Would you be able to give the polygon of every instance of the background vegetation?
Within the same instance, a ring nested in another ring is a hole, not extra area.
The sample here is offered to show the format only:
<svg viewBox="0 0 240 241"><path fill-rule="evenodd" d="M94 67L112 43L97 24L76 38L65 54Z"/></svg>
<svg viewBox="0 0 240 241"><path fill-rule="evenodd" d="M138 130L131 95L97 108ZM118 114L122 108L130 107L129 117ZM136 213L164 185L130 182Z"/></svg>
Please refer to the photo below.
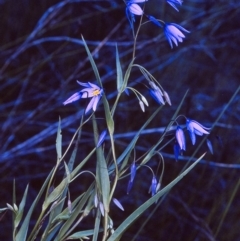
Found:
<svg viewBox="0 0 240 241"><path fill-rule="evenodd" d="M137 157L144 153L157 139L169 121L185 93L189 91L180 113L210 127L223 110L226 109L209 136L213 144L214 154L208 153L204 158L161 202L161 206L150 208L125 234L122 240L197 240L239 240L240 210L239 176L240 160L240 94L235 92L239 87L240 69L240 32L239 25L240 1L186 0L178 13L163 1L157 0L150 0L145 10L162 19L180 24L191 32L180 46L171 50L161 30L148 23L143 26L139 36L136 54L136 62L148 69L168 92L172 101L172 107L165 106L161 112L161 116L155 119L148 128L148 132L137 147ZM82 101L63 107L62 102L79 89L76 80L94 82L94 76L81 40L83 35L97 63L107 96L110 101L116 95L115 64L115 45L117 41L123 70L127 67L131 58L133 41L130 27L125 15L125 7L122 1L43 0L39 1L21 0L1 0L0 4L1 20L0 59L0 122L1 126L0 139L0 206L2 207L12 200L12 186L15 178L18 198L22 197L26 184L30 183L29 204L36 195L43 181L56 161L55 141L59 115L62 119L63 141L65 149L79 124L81 115L86 103ZM124 148L132 136L132 131L138 129L157 106L148 96L147 90L141 82L143 77L137 68L131 75L131 85L137 87L147 98L150 104L145 113L141 112L134 95L123 97L117 113L116 134L115 141ZM126 194L127 181L123 180L117 191L116 196L125 208L125 212L113 209L113 219L120 222L149 197L148 189L152 180L146 168L137 173L133 189L129 195ZM187 138L187 150L177 163L173 154L173 143L165 147L162 152L166 165L162 186L166 185L177 176L196 149ZM84 130L78 153L80 160L92 147L92 128L90 124ZM1 240L11 240L11 214L8 212L1 216ZM79 185L71 186L71 192L76 195L89 185L90 179L86 174L86 178L79 178ZM204 143L197 152L198 157L208 149ZM139 234L134 236L145 221L148 221ZM152 168L157 168L158 160L151 161ZM88 163L85 167L91 170L94 166ZM237 95L229 102L234 93ZM103 107L99 105L99 114ZM198 137L197 144L201 143Z"/></svg>

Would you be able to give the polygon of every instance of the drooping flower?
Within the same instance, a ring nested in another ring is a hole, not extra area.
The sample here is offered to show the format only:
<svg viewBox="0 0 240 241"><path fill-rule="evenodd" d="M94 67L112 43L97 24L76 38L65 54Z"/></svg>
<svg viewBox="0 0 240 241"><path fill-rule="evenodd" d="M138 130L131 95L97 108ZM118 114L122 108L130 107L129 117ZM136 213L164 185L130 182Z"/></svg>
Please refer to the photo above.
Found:
<svg viewBox="0 0 240 241"><path fill-rule="evenodd" d="M103 90L98 86L94 84L89 82L87 83L83 83L79 81L77 81L78 84L82 86L87 87L74 94L64 102L63 101L63 105L67 105L68 104L76 101L82 98L91 98L91 100L88 105L85 111L85 113L88 113L92 108L94 112L95 110L96 112L97 105L103 93Z"/></svg>
<svg viewBox="0 0 240 241"><path fill-rule="evenodd" d="M186 148L186 145L184 133L181 127L179 126L177 126L176 133L176 139L179 145L180 149L180 150L184 150L185 152Z"/></svg>
<svg viewBox="0 0 240 241"><path fill-rule="evenodd" d="M208 130L210 130L210 128L205 127L196 121L194 120L187 119L186 123L187 129L189 132L191 140L193 145L196 143L196 135L202 136L204 134L209 134Z"/></svg>
<svg viewBox="0 0 240 241"><path fill-rule="evenodd" d="M165 24L164 28L164 32L167 39L172 49L173 47L173 43L177 46L178 46L178 42L182 42L185 37L185 36L182 32L190 33L190 32L181 26L177 24L173 23L168 23L170 24Z"/></svg>
<svg viewBox="0 0 240 241"><path fill-rule="evenodd" d="M128 7L129 12L135 15L142 15L143 14L143 10L142 9L138 4L134 3L130 3L132 2L129 3L127 9Z"/></svg>
<svg viewBox="0 0 240 241"><path fill-rule="evenodd" d="M182 2L184 1L180 0L167 0L167 3L173 7L176 11L179 11L177 7L175 6L178 5L182 5Z"/></svg>
<svg viewBox="0 0 240 241"><path fill-rule="evenodd" d="M132 0L128 1L126 5L127 5L126 8L126 15L129 21L131 28L133 28L133 22L135 22L135 18L134 15L139 15L139 16L143 15L144 12L143 11L141 7L137 4L135 3L142 3L148 1L146 0Z"/></svg>
<svg viewBox="0 0 240 241"><path fill-rule="evenodd" d="M149 81L149 84L151 88L149 90L150 94L157 103L165 105L165 102L163 98L163 94L159 87L152 81Z"/></svg>

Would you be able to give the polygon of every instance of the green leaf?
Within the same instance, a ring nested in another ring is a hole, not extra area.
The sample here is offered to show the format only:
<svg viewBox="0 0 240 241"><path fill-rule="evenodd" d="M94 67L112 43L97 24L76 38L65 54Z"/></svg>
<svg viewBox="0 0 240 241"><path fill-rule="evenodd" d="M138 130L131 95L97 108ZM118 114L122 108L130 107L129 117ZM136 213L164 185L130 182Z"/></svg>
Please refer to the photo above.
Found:
<svg viewBox="0 0 240 241"><path fill-rule="evenodd" d="M94 232L92 241L97 241L98 239L99 230L101 217L100 209L98 207L97 211L97 215L96 213L95 219Z"/></svg>
<svg viewBox="0 0 240 241"><path fill-rule="evenodd" d="M48 195L43 204L43 210L46 210L52 202L56 201L62 194L68 183L68 182L66 177L65 179L63 179L61 183Z"/></svg>
<svg viewBox="0 0 240 241"><path fill-rule="evenodd" d="M106 98L105 94L103 94L103 101L105 113L108 129L110 134L113 134L114 130L114 124L112 116L110 110L108 102ZM103 88L101 80L97 67L89 49L83 37L82 38L83 42L89 59L93 70L98 84L101 88Z"/></svg>
<svg viewBox="0 0 240 241"><path fill-rule="evenodd" d="M67 162L64 162L65 170L68 183L68 185L71 181L70 176L70 171L67 164L65 163Z"/></svg>
<svg viewBox="0 0 240 241"><path fill-rule="evenodd" d="M117 89L119 93L120 93L125 90L122 89L123 83L123 76L120 60L117 46L116 44L116 62L117 78Z"/></svg>
<svg viewBox="0 0 240 241"><path fill-rule="evenodd" d="M123 88L121 89L125 89L128 83L128 82L130 75L133 65L135 59L132 59L132 60L129 65L125 73L123 83Z"/></svg>
<svg viewBox="0 0 240 241"><path fill-rule="evenodd" d="M100 187L101 189L103 202L104 208L106 212L109 212L109 201L110 187L110 183L108 170L105 158L103 153L102 148L98 148L97 153L97 171L100 181Z"/></svg>
<svg viewBox="0 0 240 241"><path fill-rule="evenodd" d="M56 143L57 158L58 162L62 157L62 141L61 126L61 120L59 116L59 121L57 134Z"/></svg>
<svg viewBox="0 0 240 241"><path fill-rule="evenodd" d="M68 240L71 239L77 239L85 237L92 235L93 235L94 231L93 229L91 230L80 231L73 234L67 238Z"/></svg>
<svg viewBox="0 0 240 241"><path fill-rule="evenodd" d="M14 221L14 225L16 229L17 228L22 218L23 213L26 201L28 189L28 184L25 190L24 194L19 206L19 211L18 209L17 215Z"/></svg>
<svg viewBox="0 0 240 241"><path fill-rule="evenodd" d="M146 209L150 207L153 204L162 196L168 192L169 192L171 188L177 184L184 176L192 170L200 160L204 157L205 153L201 156L201 157L196 160L193 164L182 173L169 184L155 195L148 200L144 203L138 208L123 222L122 223L109 238L107 241L114 241L118 239L131 225L142 213L146 211Z"/></svg>
<svg viewBox="0 0 240 241"><path fill-rule="evenodd" d="M105 157L104 156L102 148L97 148L97 164L96 171L97 181L98 179L100 183L99 183L101 191L103 202L104 208L107 213L109 212L109 201L110 187L110 183L108 170ZM96 119L94 118L92 119L93 123L94 134L95 140L95 144L97 143L98 139L98 133Z"/></svg>
<svg viewBox="0 0 240 241"><path fill-rule="evenodd" d="M108 102L105 95L103 95L103 102L104 106L105 114L107 125L109 132L110 135L113 135L114 131L114 123L113 119L109 106Z"/></svg>

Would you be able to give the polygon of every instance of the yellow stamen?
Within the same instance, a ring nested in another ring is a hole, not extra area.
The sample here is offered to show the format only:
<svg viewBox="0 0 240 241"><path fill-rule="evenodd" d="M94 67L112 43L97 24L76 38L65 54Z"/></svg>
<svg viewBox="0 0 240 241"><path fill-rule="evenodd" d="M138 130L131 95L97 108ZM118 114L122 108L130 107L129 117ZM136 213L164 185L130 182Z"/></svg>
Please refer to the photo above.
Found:
<svg viewBox="0 0 240 241"><path fill-rule="evenodd" d="M93 96L96 96L100 94L100 90L97 89L93 91Z"/></svg>

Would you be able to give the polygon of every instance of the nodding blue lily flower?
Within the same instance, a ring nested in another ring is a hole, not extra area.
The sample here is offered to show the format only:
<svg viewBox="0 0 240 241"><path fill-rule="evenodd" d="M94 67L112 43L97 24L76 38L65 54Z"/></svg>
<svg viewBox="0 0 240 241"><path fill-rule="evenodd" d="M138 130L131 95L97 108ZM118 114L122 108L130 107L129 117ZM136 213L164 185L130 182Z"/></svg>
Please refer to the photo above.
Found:
<svg viewBox="0 0 240 241"><path fill-rule="evenodd" d="M187 119L186 126L187 126L187 130L189 131L190 136L193 146L196 142L196 135L202 136L204 134L209 134L208 130L210 130L210 128L205 127L196 121L194 120Z"/></svg>
<svg viewBox="0 0 240 241"><path fill-rule="evenodd" d="M167 0L167 3L171 6L177 11L179 11L177 7L175 6L178 5L182 5L182 2L184 1L180 0Z"/></svg>
<svg viewBox="0 0 240 241"><path fill-rule="evenodd" d="M157 181L155 176L153 176L151 186L151 191L153 197L156 193L157 189Z"/></svg>
<svg viewBox="0 0 240 241"><path fill-rule="evenodd" d="M185 152L186 148L186 145L184 133L181 127L179 126L177 126L176 133L176 139L179 145L180 149L180 150L184 150Z"/></svg>
<svg viewBox="0 0 240 241"><path fill-rule="evenodd" d="M137 4L135 3L142 3L148 1L146 0L131 0L127 2L126 10L126 14L130 24L131 28L133 28L133 23L135 20L134 14L135 15L139 15L139 16L143 15L144 12L143 11L141 7Z"/></svg>
<svg viewBox="0 0 240 241"><path fill-rule="evenodd" d="M152 81L149 81L149 84L151 88L149 90L150 94L157 103L165 105L165 102L163 98L163 94L159 87Z"/></svg>
<svg viewBox="0 0 240 241"><path fill-rule="evenodd" d="M185 36L182 32L190 33L189 31L177 24L173 23L168 23L170 24L165 24L164 28L164 32L167 39L172 49L173 47L173 43L177 46L178 46L178 42L182 42L185 37Z"/></svg>
<svg viewBox="0 0 240 241"><path fill-rule="evenodd" d="M89 83L84 83L77 81L78 84L87 88L85 88L78 92L74 94L64 102L63 101L63 105L67 105L68 104L76 101L82 98L91 98L91 100L88 105L85 111L85 114L89 112L92 108L94 112L95 110L96 112L97 105L103 93L103 90L98 86L92 83L88 82Z"/></svg>

